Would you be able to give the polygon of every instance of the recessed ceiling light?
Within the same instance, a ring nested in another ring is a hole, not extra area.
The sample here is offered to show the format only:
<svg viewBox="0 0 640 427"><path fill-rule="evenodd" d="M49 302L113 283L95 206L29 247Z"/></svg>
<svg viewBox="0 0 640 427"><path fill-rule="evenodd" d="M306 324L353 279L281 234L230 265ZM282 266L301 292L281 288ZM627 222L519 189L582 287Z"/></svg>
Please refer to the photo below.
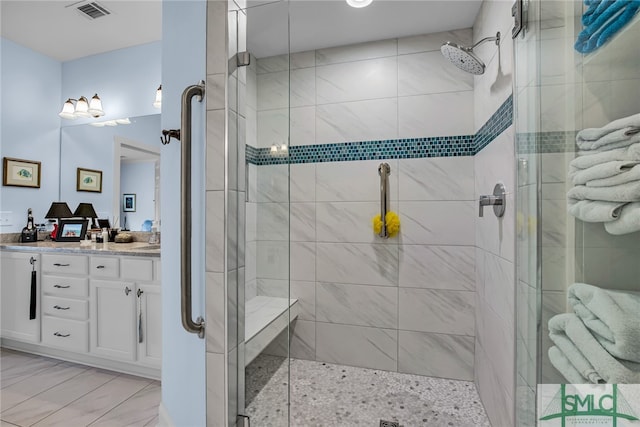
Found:
<svg viewBox="0 0 640 427"><path fill-rule="evenodd" d="M371 4L373 0L346 0L346 1L351 7L358 8L362 8L367 6Z"/></svg>

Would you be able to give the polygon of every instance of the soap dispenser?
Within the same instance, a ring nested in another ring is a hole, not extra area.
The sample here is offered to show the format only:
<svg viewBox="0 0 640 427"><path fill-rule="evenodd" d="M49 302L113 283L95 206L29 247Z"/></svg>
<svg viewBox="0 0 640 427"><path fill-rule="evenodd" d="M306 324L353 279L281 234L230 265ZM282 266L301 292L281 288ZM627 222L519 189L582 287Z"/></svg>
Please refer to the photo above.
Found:
<svg viewBox="0 0 640 427"><path fill-rule="evenodd" d="M102 232L101 235L103 243L103 247L106 248L108 243L108 235L107 228L102 228Z"/></svg>

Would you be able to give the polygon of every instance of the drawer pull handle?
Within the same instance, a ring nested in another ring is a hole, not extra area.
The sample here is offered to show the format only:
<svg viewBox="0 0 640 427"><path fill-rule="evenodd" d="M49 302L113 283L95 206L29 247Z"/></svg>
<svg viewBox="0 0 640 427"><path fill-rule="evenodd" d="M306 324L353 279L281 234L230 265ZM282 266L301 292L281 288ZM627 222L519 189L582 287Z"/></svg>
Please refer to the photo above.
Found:
<svg viewBox="0 0 640 427"><path fill-rule="evenodd" d="M128 296L131 291L131 289L127 286L126 285L124 292L126 293L124 294Z"/></svg>
<svg viewBox="0 0 640 427"><path fill-rule="evenodd" d="M58 305L56 305L55 304L54 309L61 310L67 310L71 308L69 307L62 307Z"/></svg>
<svg viewBox="0 0 640 427"><path fill-rule="evenodd" d="M52 335L59 337L68 337L72 334L63 334L59 332L56 332Z"/></svg>
<svg viewBox="0 0 640 427"><path fill-rule="evenodd" d="M52 265L59 267L66 267L71 265L68 263L63 264L61 263L55 263Z"/></svg>
<svg viewBox="0 0 640 427"><path fill-rule="evenodd" d="M98 269L103 269L106 267L103 265L99 265L95 267Z"/></svg>
<svg viewBox="0 0 640 427"><path fill-rule="evenodd" d="M54 285L54 288L63 289L67 289L71 287L70 285L61 285L58 284Z"/></svg>

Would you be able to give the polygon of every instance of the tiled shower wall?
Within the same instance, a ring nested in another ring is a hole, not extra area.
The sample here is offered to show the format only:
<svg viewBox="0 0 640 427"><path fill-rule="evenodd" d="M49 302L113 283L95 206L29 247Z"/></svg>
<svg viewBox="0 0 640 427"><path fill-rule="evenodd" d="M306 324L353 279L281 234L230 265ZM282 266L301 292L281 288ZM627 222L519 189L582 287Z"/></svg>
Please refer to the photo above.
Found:
<svg viewBox="0 0 640 427"><path fill-rule="evenodd" d="M475 216L476 256L476 291L475 379L476 385L492 425L499 426L514 425L514 353L515 257L515 199L514 132L512 124L490 144L475 155L474 162L475 201L483 194L492 194L495 183L503 182L507 192L505 216L496 218L491 208L485 210L482 218ZM485 37L494 36L498 30L501 34L500 48L494 43L484 43L473 50L486 62L485 74L475 77L474 86L475 117L474 130L478 130L501 104L512 95L513 63L513 52L511 2L484 0L473 27L473 41L477 42Z"/></svg>
<svg viewBox="0 0 640 427"><path fill-rule="evenodd" d="M371 220L379 211L379 179L377 171L380 160L291 164L291 224L289 237L288 184L288 165L249 165L249 201L247 205L247 299L254 295L287 296L289 267L289 238L291 247L291 297L300 299L302 313L292 326L291 353L293 357L448 378L472 379L475 325L475 230L474 159L470 156L387 160L391 167L390 188L391 209L401 217L401 234L386 241L373 234ZM438 50L445 39L468 45L472 30L450 32L298 53L291 56L291 146L373 140L474 134L472 77L447 63ZM286 143L288 120L288 57L259 58L247 73L247 142L257 148Z"/></svg>

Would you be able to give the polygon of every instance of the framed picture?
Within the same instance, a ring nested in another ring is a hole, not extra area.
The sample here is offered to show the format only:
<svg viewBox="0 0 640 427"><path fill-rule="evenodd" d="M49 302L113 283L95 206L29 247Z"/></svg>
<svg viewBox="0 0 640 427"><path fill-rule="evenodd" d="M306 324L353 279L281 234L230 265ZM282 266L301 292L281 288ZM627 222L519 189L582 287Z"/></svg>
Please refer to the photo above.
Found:
<svg viewBox="0 0 640 427"><path fill-rule="evenodd" d="M86 234L87 227L88 221L85 219L60 219L59 225L56 237L56 242L78 242L84 238Z"/></svg>
<svg viewBox="0 0 640 427"><path fill-rule="evenodd" d="M77 168L77 191L94 192L102 193L102 171L81 168Z"/></svg>
<svg viewBox="0 0 640 427"><path fill-rule="evenodd" d="M136 194L123 194L123 211L126 212L135 212L136 210Z"/></svg>
<svg viewBox="0 0 640 427"><path fill-rule="evenodd" d="M16 186L25 187L40 188L41 172L41 162L4 157L3 160L3 186Z"/></svg>

